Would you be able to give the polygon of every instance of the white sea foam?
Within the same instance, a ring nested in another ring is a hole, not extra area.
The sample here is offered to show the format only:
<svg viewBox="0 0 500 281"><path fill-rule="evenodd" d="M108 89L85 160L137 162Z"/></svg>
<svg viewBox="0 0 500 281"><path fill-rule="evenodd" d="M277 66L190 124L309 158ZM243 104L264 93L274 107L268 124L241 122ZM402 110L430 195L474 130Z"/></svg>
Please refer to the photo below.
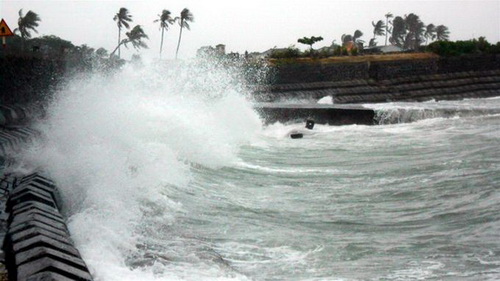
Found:
<svg viewBox="0 0 500 281"><path fill-rule="evenodd" d="M158 264L145 269L133 270L127 264L126 258L133 254L141 240L141 224L154 211L156 221L166 225L175 224L176 213L183 212L183 205L170 198L168 186L181 188L190 182L190 166L194 164L215 168L225 166L237 161L237 153L241 145L249 142L260 129L261 122L242 92L241 81L231 73L215 65L196 64L186 65L149 66L140 68L128 66L114 74L104 74L96 73L73 78L55 96L47 111L47 117L37 124L43 135L43 141L30 148L24 156L24 162L43 170L57 183L65 199L70 229L73 238L97 280L152 280L159 276ZM203 279L226 279L220 273L207 271ZM188 280L184 269L173 275ZM195 271L197 266L189 266Z"/></svg>

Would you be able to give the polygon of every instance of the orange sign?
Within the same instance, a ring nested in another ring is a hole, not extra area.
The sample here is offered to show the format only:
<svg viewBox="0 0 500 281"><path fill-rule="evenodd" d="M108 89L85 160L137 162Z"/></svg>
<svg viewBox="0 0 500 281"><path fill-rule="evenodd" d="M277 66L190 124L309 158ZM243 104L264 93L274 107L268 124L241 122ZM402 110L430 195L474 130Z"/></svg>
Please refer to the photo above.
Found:
<svg viewBox="0 0 500 281"><path fill-rule="evenodd" d="M0 23L0 37L11 36L13 36L14 35L10 28L9 27L4 20L3 18Z"/></svg>

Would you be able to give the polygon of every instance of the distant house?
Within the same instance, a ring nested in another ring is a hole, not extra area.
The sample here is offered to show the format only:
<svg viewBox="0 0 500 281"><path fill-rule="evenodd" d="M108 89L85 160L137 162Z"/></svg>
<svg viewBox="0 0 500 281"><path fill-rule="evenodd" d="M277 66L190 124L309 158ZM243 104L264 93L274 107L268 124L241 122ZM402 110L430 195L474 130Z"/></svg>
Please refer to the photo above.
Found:
<svg viewBox="0 0 500 281"><path fill-rule="evenodd" d="M226 46L223 44L218 44L217 46L216 44L215 50L217 54L221 56L226 54Z"/></svg>
<svg viewBox="0 0 500 281"><path fill-rule="evenodd" d="M198 57L209 56L220 56L218 57L224 56L226 55L226 51L225 47L227 47L223 44L219 44L215 46L215 48L211 46L206 46L200 47L197 51L197 55Z"/></svg>
<svg viewBox="0 0 500 281"><path fill-rule="evenodd" d="M404 52L406 51L402 48L394 45L389 45L387 46L377 46L364 48L363 51L366 54L382 54L399 53Z"/></svg>

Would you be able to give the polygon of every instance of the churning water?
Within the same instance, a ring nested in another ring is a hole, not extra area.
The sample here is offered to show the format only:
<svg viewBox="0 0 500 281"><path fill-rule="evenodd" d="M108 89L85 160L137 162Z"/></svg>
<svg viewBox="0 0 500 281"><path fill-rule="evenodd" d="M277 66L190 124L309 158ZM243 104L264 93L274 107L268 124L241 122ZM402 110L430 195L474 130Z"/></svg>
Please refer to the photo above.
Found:
<svg viewBox="0 0 500 281"><path fill-rule="evenodd" d="M63 194L72 237L97 280L483 280L499 280L500 273L500 115L479 113L465 116L431 114L441 103L366 105L378 109L378 119L391 124L376 126L318 126L302 139L289 139L288 132L304 124L274 124L264 127L247 99L244 85L237 83L239 76L216 67L182 66L127 68L113 75L93 75L75 78L56 94L45 119L36 124L45 137L25 152L23 160L27 168L38 167L56 181ZM447 109L473 108L500 109L500 99L445 102ZM407 112L427 112L410 118Z"/></svg>

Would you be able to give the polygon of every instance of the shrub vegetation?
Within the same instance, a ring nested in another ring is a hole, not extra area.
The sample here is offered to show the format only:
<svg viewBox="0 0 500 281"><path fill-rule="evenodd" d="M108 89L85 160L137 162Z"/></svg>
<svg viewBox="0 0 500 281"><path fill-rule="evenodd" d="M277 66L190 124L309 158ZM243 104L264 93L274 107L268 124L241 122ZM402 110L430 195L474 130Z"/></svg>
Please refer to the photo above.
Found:
<svg viewBox="0 0 500 281"><path fill-rule="evenodd" d="M433 53L437 54L441 56L457 56L471 54L500 54L500 42L493 44L489 43L483 36L478 39L463 41L437 41L432 43L427 46L426 50Z"/></svg>

